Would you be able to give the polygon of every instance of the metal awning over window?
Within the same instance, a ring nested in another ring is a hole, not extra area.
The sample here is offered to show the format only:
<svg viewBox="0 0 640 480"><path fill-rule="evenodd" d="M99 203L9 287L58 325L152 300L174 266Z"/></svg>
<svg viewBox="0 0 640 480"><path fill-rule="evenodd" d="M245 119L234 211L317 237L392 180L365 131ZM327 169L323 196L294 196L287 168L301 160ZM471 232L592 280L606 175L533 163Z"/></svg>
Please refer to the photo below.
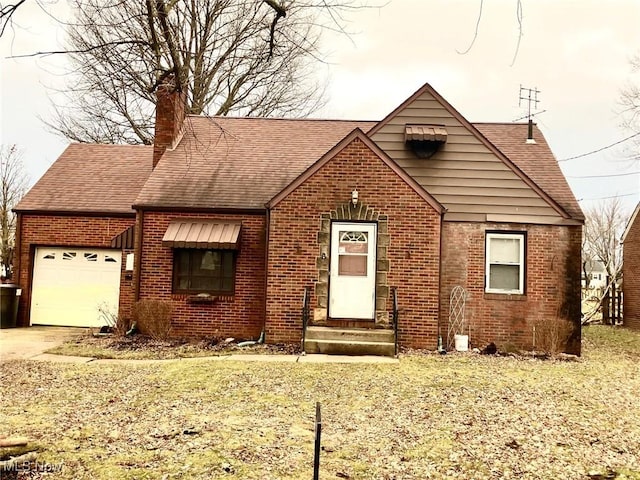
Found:
<svg viewBox="0 0 640 480"><path fill-rule="evenodd" d="M405 127L405 142L414 141L423 141L446 142L447 138L447 131L445 127L436 125L413 125L407 124Z"/></svg>
<svg viewBox="0 0 640 480"><path fill-rule="evenodd" d="M134 249L135 241L135 227L136 226L132 225L116 236L112 238L111 243L111 248L126 249Z"/></svg>
<svg viewBox="0 0 640 480"><path fill-rule="evenodd" d="M239 242L241 226L241 222L209 221L172 221L169 225L162 240L162 245L177 248L229 249L234 250L239 248Z"/></svg>
<svg viewBox="0 0 640 480"><path fill-rule="evenodd" d="M405 143L411 148L418 158L429 158L435 154L438 150L447 140L447 131L445 127L440 125L410 124L405 124Z"/></svg>

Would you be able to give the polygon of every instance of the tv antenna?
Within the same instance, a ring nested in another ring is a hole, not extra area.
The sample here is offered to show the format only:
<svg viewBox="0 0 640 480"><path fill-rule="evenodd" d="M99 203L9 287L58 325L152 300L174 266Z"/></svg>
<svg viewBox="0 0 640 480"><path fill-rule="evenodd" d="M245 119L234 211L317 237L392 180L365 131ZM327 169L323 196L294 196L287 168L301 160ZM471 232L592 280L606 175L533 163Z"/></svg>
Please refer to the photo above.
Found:
<svg viewBox="0 0 640 480"><path fill-rule="evenodd" d="M527 143L535 143L533 136L533 116L544 112L544 111L532 113L532 104L534 109L536 109L540 101L537 95L541 93L537 88L527 88L520 85L519 98L519 107L522 107L522 102L527 102L527 115L518 119L519 120L524 118L528 118L528 132Z"/></svg>

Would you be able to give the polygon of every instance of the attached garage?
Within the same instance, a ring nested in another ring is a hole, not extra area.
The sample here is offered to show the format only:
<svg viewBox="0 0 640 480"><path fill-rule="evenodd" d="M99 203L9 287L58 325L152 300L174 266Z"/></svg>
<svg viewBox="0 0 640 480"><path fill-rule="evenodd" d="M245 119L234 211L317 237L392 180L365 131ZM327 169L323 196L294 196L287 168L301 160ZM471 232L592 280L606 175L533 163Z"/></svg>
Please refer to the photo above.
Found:
<svg viewBox="0 0 640 480"><path fill-rule="evenodd" d="M107 324L100 310L117 313L118 309L122 255L121 250L60 247L37 247L35 253L31 301L31 324L83 327L100 327Z"/></svg>

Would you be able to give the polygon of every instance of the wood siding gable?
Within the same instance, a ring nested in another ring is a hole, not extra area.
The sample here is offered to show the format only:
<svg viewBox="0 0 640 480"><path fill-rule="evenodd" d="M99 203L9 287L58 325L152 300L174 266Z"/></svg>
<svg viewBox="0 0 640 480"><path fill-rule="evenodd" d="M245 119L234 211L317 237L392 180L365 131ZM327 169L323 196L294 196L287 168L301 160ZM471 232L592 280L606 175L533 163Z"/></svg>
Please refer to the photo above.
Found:
<svg viewBox="0 0 640 480"><path fill-rule="evenodd" d="M565 223L570 217L563 208L548 195L520 169L481 134L478 130L427 84L367 133L376 144L448 210L443 219L457 221L488 221L488 215L494 221L551 224ZM428 124L443 125L447 132L447 141L430 159L419 159L405 143L405 128L406 124Z"/></svg>

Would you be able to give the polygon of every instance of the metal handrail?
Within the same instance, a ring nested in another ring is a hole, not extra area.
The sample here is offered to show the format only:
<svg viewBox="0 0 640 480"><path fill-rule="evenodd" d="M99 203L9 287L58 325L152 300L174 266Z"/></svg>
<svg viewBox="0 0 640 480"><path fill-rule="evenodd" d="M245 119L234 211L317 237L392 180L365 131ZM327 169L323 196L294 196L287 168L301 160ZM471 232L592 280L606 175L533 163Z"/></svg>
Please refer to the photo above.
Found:
<svg viewBox="0 0 640 480"><path fill-rule="evenodd" d="M393 316L394 338L395 345L394 348L395 356L399 355L398 354L398 325L399 315L398 294L398 290L397 286L392 288L393 304L393 310L392 314Z"/></svg>
<svg viewBox="0 0 640 480"><path fill-rule="evenodd" d="M305 353L305 346L306 332L309 319L310 311L309 305L310 303L310 287L304 287L303 295L302 318L303 327L302 338L302 352Z"/></svg>

